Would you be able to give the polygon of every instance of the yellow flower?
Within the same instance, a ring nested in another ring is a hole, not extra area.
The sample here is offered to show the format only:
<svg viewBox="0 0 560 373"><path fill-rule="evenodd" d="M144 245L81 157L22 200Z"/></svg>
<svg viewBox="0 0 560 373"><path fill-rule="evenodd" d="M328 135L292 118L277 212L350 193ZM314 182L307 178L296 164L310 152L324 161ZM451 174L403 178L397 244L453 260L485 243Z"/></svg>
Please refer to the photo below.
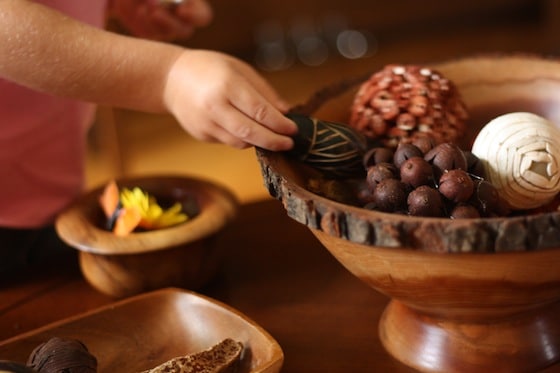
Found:
<svg viewBox="0 0 560 373"><path fill-rule="evenodd" d="M120 193L120 201L123 207L127 209L135 209L140 214L141 218L137 226L147 229L155 229L167 227L184 222L189 218L184 212L183 214L181 205L178 201L168 209L164 209L159 205L154 197L143 191L140 188L136 187L132 189L123 188Z"/></svg>

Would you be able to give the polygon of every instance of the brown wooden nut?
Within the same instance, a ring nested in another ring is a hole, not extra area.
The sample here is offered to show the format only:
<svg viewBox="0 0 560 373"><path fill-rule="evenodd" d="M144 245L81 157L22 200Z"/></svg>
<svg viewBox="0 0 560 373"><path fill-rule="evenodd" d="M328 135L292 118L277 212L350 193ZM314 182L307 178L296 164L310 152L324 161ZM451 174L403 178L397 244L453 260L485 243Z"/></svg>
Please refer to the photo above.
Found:
<svg viewBox="0 0 560 373"><path fill-rule="evenodd" d="M366 176L366 182L368 186L372 191L376 189L377 185L382 181L388 179L395 179L398 175L398 171L395 166L391 163L382 162L368 168Z"/></svg>
<svg viewBox="0 0 560 373"><path fill-rule="evenodd" d="M408 143L400 143L394 153L393 162L397 168L400 168L404 162L408 159L415 157L423 157L423 153L419 148L412 144Z"/></svg>
<svg viewBox="0 0 560 373"><path fill-rule="evenodd" d="M400 170L400 178L402 182L414 188L418 187L422 185L434 185L434 175L432 166L425 160L420 157L415 157L408 159L401 165Z"/></svg>
<svg viewBox="0 0 560 373"><path fill-rule="evenodd" d="M4 360L0 360L0 372L3 373L37 373L37 371L21 363L13 361Z"/></svg>
<svg viewBox="0 0 560 373"><path fill-rule="evenodd" d="M427 185L423 185L411 191L407 198L408 211L410 215L416 216L435 217L440 217L444 216L444 205L440 193L435 189Z"/></svg>
<svg viewBox="0 0 560 373"><path fill-rule="evenodd" d="M62 372L73 373L93 373L97 372L97 359L88 350L84 343L78 340L54 337L38 346L33 350L28 359L27 365L40 373Z"/></svg>
<svg viewBox="0 0 560 373"><path fill-rule="evenodd" d="M457 204L452 210L450 214L450 218L454 219L458 219L477 218L481 217L480 213L477 208L471 205L465 204Z"/></svg>
<svg viewBox="0 0 560 373"><path fill-rule="evenodd" d="M375 204L377 210L388 212L402 212L406 210L407 192L406 186L403 183L396 179L386 179L378 183L373 193L373 197Z"/></svg>
<svg viewBox="0 0 560 373"><path fill-rule="evenodd" d="M363 164L366 169L369 167L382 162L389 163L393 162L393 158L394 154L393 150L385 147L375 147L368 150L365 154L363 158Z"/></svg>
<svg viewBox="0 0 560 373"><path fill-rule="evenodd" d="M497 189L489 182L485 180L476 180L473 194L468 204L475 206L482 216L500 216L507 215L509 212L505 202L500 196Z"/></svg>
<svg viewBox="0 0 560 373"><path fill-rule="evenodd" d="M461 169L451 169L453 170L448 170L443 173L439 181L439 192L449 200L455 203L464 202L468 201L474 191L474 184L471 178L467 172Z"/></svg>
<svg viewBox="0 0 560 373"><path fill-rule="evenodd" d="M452 143L444 143L438 145L424 155L425 160L434 166L436 172L436 176L440 176L447 170L458 169L467 170L467 161L464 152L456 145Z"/></svg>

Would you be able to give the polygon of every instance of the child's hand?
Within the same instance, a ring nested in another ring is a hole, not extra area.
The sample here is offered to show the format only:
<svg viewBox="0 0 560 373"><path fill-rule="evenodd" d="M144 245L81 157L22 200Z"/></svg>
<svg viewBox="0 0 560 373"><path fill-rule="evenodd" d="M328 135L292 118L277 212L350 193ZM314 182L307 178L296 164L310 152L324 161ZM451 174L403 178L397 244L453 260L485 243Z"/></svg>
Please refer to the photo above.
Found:
<svg viewBox="0 0 560 373"><path fill-rule="evenodd" d="M199 140L224 143L237 148L256 146L272 150L288 150L294 145L290 136L297 132L297 126L282 114L288 107L262 77L249 65L233 57L215 52L200 50L187 50L181 54L170 70L164 92L164 100L166 105L185 130Z"/></svg>

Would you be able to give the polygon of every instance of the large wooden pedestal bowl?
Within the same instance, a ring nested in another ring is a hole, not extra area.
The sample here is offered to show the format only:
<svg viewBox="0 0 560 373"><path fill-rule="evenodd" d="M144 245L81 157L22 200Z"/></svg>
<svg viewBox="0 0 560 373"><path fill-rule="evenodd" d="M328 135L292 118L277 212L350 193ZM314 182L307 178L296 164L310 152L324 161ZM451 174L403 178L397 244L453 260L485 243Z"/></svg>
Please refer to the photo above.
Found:
<svg viewBox="0 0 560 373"><path fill-rule="evenodd" d="M271 195L281 200L289 216L309 227L312 232L342 265L367 284L391 298L379 324L379 335L386 349L398 360L421 371L432 372L530 372L539 370L560 360L560 212L552 212L503 218L460 219L422 218L372 211L327 199L308 190L309 170L283 154L257 150L264 179ZM560 62L529 56L479 56L444 63L432 66L456 83L471 113L470 136L462 146L469 147L475 133L491 119L501 114L516 111L531 111L560 124ZM307 107L312 115L324 120L345 122L353 95L357 88L355 84L318 106L312 99ZM322 98L333 93L333 88L316 96Z"/></svg>
<svg viewBox="0 0 560 373"><path fill-rule="evenodd" d="M87 193L60 215L56 222L57 233L69 245L79 250L80 267L85 278L94 288L103 293L116 298L122 298L148 291L166 287L179 287L193 290L197 290L208 282L215 274L219 266L221 256L218 236L236 216L238 203L234 195L223 187L207 180L176 175L152 175L117 180L119 187L133 188L138 187L155 197L162 206L171 205L175 202L180 202L185 213L190 217L187 221L171 227L141 232L134 232L124 236L117 236L105 228L106 220L99 204L99 199L104 185Z"/></svg>

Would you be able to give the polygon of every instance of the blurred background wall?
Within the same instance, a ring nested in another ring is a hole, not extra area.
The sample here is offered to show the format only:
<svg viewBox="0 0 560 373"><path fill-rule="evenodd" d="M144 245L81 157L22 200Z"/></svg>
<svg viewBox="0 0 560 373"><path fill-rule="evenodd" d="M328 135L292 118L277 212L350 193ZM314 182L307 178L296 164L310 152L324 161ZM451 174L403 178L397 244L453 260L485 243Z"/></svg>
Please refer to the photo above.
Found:
<svg viewBox="0 0 560 373"><path fill-rule="evenodd" d="M437 47L438 42L450 38L461 40L476 40L475 44L468 44L456 49L457 52L493 51L499 49L556 52L558 37L559 5L557 0L480 0L458 1L432 0L395 0L391 1L369 0L285 0L281 1L223 0L211 0L215 10L215 21L211 27L200 31L185 44L195 47L217 49L249 59L255 58L265 42L284 41L288 48L296 46L304 37L317 36L330 45L342 31L358 30L375 39L378 54L385 54L387 48L400 43L423 42L430 44L429 49Z"/></svg>

